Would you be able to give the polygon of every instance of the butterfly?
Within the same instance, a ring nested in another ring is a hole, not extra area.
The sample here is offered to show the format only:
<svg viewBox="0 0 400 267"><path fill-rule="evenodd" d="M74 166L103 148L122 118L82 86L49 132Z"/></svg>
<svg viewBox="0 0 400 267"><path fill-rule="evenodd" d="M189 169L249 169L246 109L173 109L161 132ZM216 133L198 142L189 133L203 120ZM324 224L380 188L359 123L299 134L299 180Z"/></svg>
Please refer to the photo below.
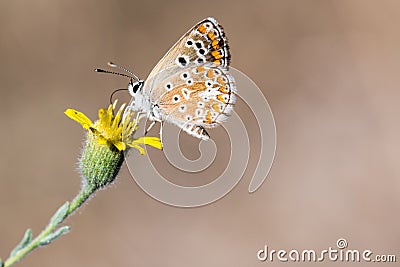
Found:
<svg viewBox="0 0 400 267"><path fill-rule="evenodd" d="M145 81L139 79L131 72L124 68L112 63L110 65L127 71L132 75L128 89L133 98L126 110L137 112L137 116L145 116L152 122L147 131L157 122L161 122L160 137L162 141L162 128L164 121L174 124L190 135L205 140L210 138L205 128L212 128L224 122L231 112L236 101L236 86L233 76L229 74L230 55L228 43L223 29L214 18L210 17L198 23L178 40L153 69Z"/></svg>

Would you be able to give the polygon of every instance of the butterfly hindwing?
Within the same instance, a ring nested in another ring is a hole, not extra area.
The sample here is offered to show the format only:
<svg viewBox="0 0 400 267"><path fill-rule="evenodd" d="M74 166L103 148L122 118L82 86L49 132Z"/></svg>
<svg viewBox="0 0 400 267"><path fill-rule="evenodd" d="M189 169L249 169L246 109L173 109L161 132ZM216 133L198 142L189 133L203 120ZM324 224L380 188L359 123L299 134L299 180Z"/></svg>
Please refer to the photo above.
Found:
<svg viewBox="0 0 400 267"><path fill-rule="evenodd" d="M163 82L162 86L172 88L161 95L158 102L159 107L163 109L167 116L166 120L179 126L186 124L191 124L208 128L212 128L223 122L231 112L236 99L235 93L236 91L235 83L232 76L225 70L215 65L207 63L199 66L194 65L179 72L171 76Z"/></svg>
<svg viewBox="0 0 400 267"><path fill-rule="evenodd" d="M182 130L193 136L204 140L208 140L209 139L209 135L205 129L204 127L190 123L186 123L182 125L179 125Z"/></svg>

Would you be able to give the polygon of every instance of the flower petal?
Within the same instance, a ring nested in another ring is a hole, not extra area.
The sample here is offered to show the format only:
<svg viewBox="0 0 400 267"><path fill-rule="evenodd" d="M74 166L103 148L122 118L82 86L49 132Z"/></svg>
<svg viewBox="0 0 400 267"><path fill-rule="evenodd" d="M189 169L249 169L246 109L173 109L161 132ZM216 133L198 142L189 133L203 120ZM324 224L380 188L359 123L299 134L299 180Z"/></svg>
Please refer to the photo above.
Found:
<svg viewBox="0 0 400 267"><path fill-rule="evenodd" d="M81 124L84 129L89 129L93 124L91 120L85 115L81 112L77 111L73 109L67 109L64 113L70 118Z"/></svg>
<svg viewBox="0 0 400 267"><path fill-rule="evenodd" d="M103 144L103 145L107 144L107 139L101 135L98 135L97 138L97 140L99 144Z"/></svg>
<svg viewBox="0 0 400 267"><path fill-rule="evenodd" d="M162 149L162 144L160 138L156 137L141 137L135 140L130 144L127 145L136 145L143 144L152 146L159 149Z"/></svg>
<svg viewBox="0 0 400 267"><path fill-rule="evenodd" d="M146 154L145 149L138 145L129 145L133 148L134 148L138 149L141 155L145 155Z"/></svg>
<svg viewBox="0 0 400 267"><path fill-rule="evenodd" d="M126 149L126 146L124 142L118 141L112 141L113 145L120 151L122 151Z"/></svg>
<svg viewBox="0 0 400 267"><path fill-rule="evenodd" d="M111 127L113 129L121 128L122 130L122 127L120 127L121 115L125 107L125 104L122 104L117 113L114 117L113 120Z"/></svg>

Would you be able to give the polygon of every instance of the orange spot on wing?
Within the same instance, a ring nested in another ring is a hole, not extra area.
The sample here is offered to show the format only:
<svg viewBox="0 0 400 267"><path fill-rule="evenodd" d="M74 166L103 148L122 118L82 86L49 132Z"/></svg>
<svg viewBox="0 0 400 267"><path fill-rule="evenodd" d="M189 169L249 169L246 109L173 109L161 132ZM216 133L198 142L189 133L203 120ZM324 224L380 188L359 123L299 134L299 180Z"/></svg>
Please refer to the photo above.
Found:
<svg viewBox="0 0 400 267"><path fill-rule="evenodd" d="M198 68L197 66L197 72L200 73L205 72L205 68L203 66L199 66Z"/></svg>
<svg viewBox="0 0 400 267"><path fill-rule="evenodd" d="M219 88L219 91L224 94L228 94L229 93L228 89L227 91L225 86L223 86Z"/></svg>
<svg viewBox="0 0 400 267"><path fill-rule="evenodd" d="M209 69L207 73L207 77L209 78L213 78L214 76L214 71L211 69Z"/></svg>
<svg viewBox="0 0 400 267"><path fill-rule="evenodd" d="M213 104L212 106L215 111L219 113L221 113L220 106L217 104Z"/></svg>
<svg viewBox="0 0 400 267"><path fill-rule="evenodd" d="M219 49L220 48L219 43L220 42L216 39L212 41L212 47L215 49Z"/></svg>
<svg viewBox="0 0 400 267"><path fill-rule="evenodd" d="M218 77L217 79L218 83L222 84L226 84L226 83L223 79L222 77Z"/></svg>
<svg viewBox="0 0 400 267"><path fill-rule="evenodd" d="M221 53L217 50L215 50L211 52L211 54L214 58L218 60L218 59L222 58L222 57Z"/></svg>
<svg viewBox="0 0 400 267"><path fill-rule="evenodd" d="M209 33L207 34L210 39L213 40L215 39L215 35L211 32L207 32Z"/></svg>
<svg viewBox="0 0 400 267"><path fill-rule="evenodd" d="M225 103L225 100L222 94L218 95L217 94L217 99L222 102Z"/></svg>
<svg viewBox="0 0 400 267"><path fill-rule="evenodd" d="M207 112L206 118L207 120L211 120L211 113L209 109Z"/></svg>
<svg viewBox="0 0 400 267"><path fill-rule="evenodd" d="M201 33L205 34L206 32L206 27L204 25L200 25L198 29Z"/></svg>
<svg viewBox="0 0 400 267"><path fill-rule="evenodd" d="M207 112L206 119L202 122L210 124L212 123L211 117L211 113L209 109Z"/></svg>
<svg viewBox="0 0 400 267"><path fill-rule="evenodd" d="M203 91L206 87L204 83L205 82L198 82L194 83L194 84L190 86L186 85L186 89L187 88L192 91Z"/></svg>
<svg viewBox="0 0 400 267"><path fill-rule="evenodd" d="M216 60L212 62L215 64L218 65L222 64L221 63L221 61L220 60Z"/></svg>

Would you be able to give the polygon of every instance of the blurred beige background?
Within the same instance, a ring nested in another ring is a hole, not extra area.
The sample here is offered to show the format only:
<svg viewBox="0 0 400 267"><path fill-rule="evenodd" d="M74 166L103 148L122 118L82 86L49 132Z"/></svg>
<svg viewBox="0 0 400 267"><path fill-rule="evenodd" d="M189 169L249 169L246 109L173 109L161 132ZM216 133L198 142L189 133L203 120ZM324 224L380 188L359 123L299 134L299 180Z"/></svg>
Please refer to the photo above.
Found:
<svg viewBox="0 0 400 267"><path fill-rule="evenodd" d="M50 246L32 253L16 266L285 266L289 263L257 261L256 252L266 245L273 249L328 249L341 237L346 238L350 249L370 249L377 254L396 254L400 257L399 203L400 197L399 135L400 61L400 1L90 1L17 1L0 2L1 151L0 162L0 255L4 260L29 226L38 233L58 206L72 197L79 190L80 180L76 170L76 162L83 136L83 130L62 113L66 108L73 107L95 118L98 108L108 104L108 96L113 89L127 86L125 79L93 73L93 68L106 66L106 62L112 60L128 67L144 78L169 47L190 27L207 16L215 16L224 27L230 42L233 66L249 75L260 87L270 103L276 120L278 140L276 158L268 179L254 195L247 194L251 170L228 196L211 205L194 209L180 209L161 204L148 196L136 185L125 167L114 186L101 192L68 221L73 231ZM318 266L343 266L340 262L334 263L326 261Z"/></svg>

